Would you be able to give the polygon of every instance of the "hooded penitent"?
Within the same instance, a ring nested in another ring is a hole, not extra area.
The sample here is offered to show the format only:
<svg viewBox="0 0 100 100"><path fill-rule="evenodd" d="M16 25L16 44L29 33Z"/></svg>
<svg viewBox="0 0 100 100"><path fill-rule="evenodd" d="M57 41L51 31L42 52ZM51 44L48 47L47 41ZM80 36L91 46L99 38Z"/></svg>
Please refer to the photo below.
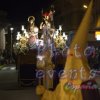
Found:
<svg viewBox="0 0 100 100"><path fill-rule="evenodd" d="M54 91L45 90L42 97L42 100L83 100L81 89L81 87L80 87L83 81L84 82L88 80L90 80L91 76L89 66L85 55L84 54L85 49L87 45L87 41L88 31L90 25L92 9L93 4L93 0L91 0L91 1L84 17L74 37L71 44L69 49L68 52L67 58L65 66L64 71L60 79L60 81L57 87ZM36 89L39 90L39 87Z"/></svg>

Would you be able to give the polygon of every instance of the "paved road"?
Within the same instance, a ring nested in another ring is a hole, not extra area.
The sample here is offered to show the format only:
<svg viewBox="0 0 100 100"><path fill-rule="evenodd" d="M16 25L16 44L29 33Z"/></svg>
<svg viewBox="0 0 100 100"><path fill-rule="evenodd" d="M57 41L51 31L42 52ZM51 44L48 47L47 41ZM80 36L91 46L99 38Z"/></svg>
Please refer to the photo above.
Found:
<svg viewBox="0 0 100 100"><path fill-rule="evenodd" d="M38 96L36 96L35 92L35 88L33 87L26 87L28 88L24 87L19 87L18 84L18 80L17 82L18 76L18 74L16 70L15 66L9 65L11 66L6 66L0 70L0 100L40 100Z"/></svg>
<svg viewBox="0 0 100 100"><path fill-rule="evenodd" d="M18 77L18 73L14 65L8 65L10 66L5 66L4 69L3 67L1 71L0 69L0 100L40 100L39 95L38 97L35 93L35 87L26 87L28 88L24 87L19 87L18 84L18 80L17 82ZM99 77L96 79L99 87L100 87L100 77Z"/></svg>

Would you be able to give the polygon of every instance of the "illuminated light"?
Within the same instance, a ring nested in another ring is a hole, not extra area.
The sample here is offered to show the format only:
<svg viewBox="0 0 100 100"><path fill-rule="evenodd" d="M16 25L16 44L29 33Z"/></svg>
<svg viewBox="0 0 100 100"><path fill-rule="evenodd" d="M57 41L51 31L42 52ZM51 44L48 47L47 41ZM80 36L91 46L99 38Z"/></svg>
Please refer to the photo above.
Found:
<svg viewBox="0 0 100 100"><path fill-rule="evenodd" d="M21 30L24 31L24 26L23 24Z"/></svg>
<svg viewBox="0 0 100 100"><path fill-rule="evenodd" d="M63 37L66 37L65 32L63 32Z"/></svg>
<svg viewBox="0 0 100 100"><path fill-rule="evenodd" d="M15 29L12 27L9 29L12 31Z"/></svg>
<svg viewBox="0 0 100 100"><path fill-rule="evenodd" d="M14 29L12 26L11 29L10 27L11 33L12 33Z"/></svg>
<svg viewBox="0 0 100 100"><path fill-rule="evenodd" d="M37 57L41 62L43 60L44 56L42 56L38 55Z"/></svg>
<svg viewBox="0 0 100 100"><path fill-rule="evenodd" d="M38 28L36 27L34 27L34 32L37 33L38 33Z"/></svg>
<svg viewBox="0 0 100 100"><path fill-rule="evenodd" d="M29 34L28 36L26 29L24 29L25 37L28 38L29 38Z"/></svg>
<svg viewBox="0 0 100 100"><path fill-rule="evenodd" d="M27 33L26 29L24 29L24 33Z"/></svg>
<svg viewBox="0 0 100 100"><path fill-rule="evenodd" d="M96 40L100 40L100 31L96 31L95 34L95 36Z"/></svg>
<svg viewBox="0 0 100 100"><path fill-rule="evenodd" d="M83 8L87 9L88 8L87 5L83 5Z"/></svg>
<svg viewBox="0 0 100 100"><path fill-rule="evenodd" d="M65 40L68 40L68 35L66 35L65 38Z"/></svg>
<svg viewBox="0 0 100 100"><path fill-rule="evenodd" d="M9 69L14 70L16 69L16 67L12 67Z"/></svg>
<svg viewBox="0 0 100 100"><path fill-rule="evenodd" d="M63 26L59 25L59 29L61 32L62 28L62 27Z"/></svg>
<svg viewBox="0 0 100 100"><path fill-rule="evenodd" d="M21 36L20 32L17 32L17 38L15 39L19 40L21 37Z"/></svg>
<svg viewBox="0 0 100 100"><path fill-rule="evenodd" d="M25 34L25 37L28 38L29 38L29 36L26 32Z"/></svg>

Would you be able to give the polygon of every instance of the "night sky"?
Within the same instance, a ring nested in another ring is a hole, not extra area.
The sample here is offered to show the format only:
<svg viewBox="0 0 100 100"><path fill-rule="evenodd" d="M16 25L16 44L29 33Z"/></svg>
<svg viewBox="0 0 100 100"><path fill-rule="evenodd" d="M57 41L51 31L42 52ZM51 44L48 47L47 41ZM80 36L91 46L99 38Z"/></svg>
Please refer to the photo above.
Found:
<svg viewBox="0 0 100 100"><path fill-rule="evenodd" d="M23 21L27 20L27 17L31 15L32 15L38 18L39 16L40 18L42 8L45 9L51 8L50 7L50 5L55 1L53 0L0 0L0 10L6 11L7 13L7 18L12 21Z"/></svg>

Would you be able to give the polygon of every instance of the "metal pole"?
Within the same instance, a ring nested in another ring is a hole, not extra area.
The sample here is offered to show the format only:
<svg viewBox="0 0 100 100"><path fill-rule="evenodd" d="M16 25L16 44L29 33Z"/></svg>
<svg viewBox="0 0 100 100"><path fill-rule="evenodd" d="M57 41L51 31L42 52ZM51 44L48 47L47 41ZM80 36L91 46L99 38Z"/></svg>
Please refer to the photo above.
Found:
<svg viewBox="0 0 100 100"><path fill-rule="evenodd" d="M13 61L12 52L12 33L14 28L10 28L11 32L11 54L10 63L14 62Z"/></svg>
<svg viewBox="0 0 100 100"><path fill-rule="evenodd" d="M11 31L11 64L12 62L12 29Z"/></svg>

